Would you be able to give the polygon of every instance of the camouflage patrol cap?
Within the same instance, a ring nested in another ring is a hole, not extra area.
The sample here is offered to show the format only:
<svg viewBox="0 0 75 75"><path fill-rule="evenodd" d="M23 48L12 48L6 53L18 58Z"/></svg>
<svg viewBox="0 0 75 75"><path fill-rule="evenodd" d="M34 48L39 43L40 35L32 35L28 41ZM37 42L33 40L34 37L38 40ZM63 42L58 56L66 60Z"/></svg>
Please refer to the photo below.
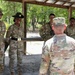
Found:
<svg viewBox="0 0 75 75"><path fill-rule="evenodd" d="M53 25L58 25L56 26L62 25L66 25L65 22L65 18L63 17L57 17L53 19Z"/></svg>
<svg viewBox="0 0 75 75"><path fill-rule="evenodd" d="M3 15L2 10L0 7L0 15Z"/></svg>

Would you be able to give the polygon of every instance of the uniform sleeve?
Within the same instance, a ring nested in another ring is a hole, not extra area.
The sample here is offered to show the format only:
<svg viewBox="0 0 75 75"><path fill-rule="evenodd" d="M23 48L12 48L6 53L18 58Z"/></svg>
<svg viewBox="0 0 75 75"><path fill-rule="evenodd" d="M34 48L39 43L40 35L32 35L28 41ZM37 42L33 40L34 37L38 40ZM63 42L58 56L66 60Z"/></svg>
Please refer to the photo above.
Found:
<svg viewBox="0 0 75 75"><path fill-rule="evenodd" d="M46 24L42 26L39 31L40 36L42 37L44 41L46 41L51 38L54 34L54 33L50 26L48 25L50 24Z"/></svg>
<svg viewBox="0 0 75 75"><path fill-rule="evenodd" d="M45 37L45 25L42 25L42 26L39 31L40 36L43 38L44 41Z"/></svg>
<svg viewBox="0 0 75 75"><path fill-rule="evenodd" d="M43 49L42 56L41 63L39 71L39 75L46 75L47 73L47 72L49 65L50 59L49 50L47 46L46 45Z"/></svg>
<svg viewBox="0 0 75 75"><path fill-rule="evenodd" d="M69 35L68 32L68 25L66 29L64 32L65 34Z"/></svg>
<svg viewBox="0 0 75 75"><path fill-rule="evenodd" d="M12 30L11 26L10 26L7 31L6 36L6 42L10 43L9 42L10 38L12 34Z"/></svg>
<svg viewBox="0 0 75 75"><path fill-rule="evenodd" d="M24 38L24 31L23 26L21 30L22 33L21 38Z"/></svg>
<svg viewBox="0 0 75 75"><path fill-rule="evenodd" d="M74 43L72 43L72 45L74 48L74 53L73 51L74 57L74 75L75 75L75 40L73 41Z"/></svg>
<svg viewBox="0 0 75 75"><path fill-rule="evenodd" d="M2 26L2 34L5 35L6 30L6 26L4 22L2 22L3 26L2 24L3 28Z"/></svg>
<svg viewBox="0 0 75 75"><path fill-rule="evenodd" d="M71 41L72 46L71 47L73 46L73 50L72 50L74 57L74 75L75 75L75 40L73 39L72 43Z"/></svg>

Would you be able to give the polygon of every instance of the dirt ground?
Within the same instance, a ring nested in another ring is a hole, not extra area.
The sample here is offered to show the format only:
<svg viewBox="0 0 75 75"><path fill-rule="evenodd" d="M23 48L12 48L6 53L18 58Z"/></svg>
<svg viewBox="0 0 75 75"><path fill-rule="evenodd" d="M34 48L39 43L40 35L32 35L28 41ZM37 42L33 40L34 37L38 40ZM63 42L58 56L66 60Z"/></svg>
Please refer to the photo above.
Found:
<svg viewBox="0 0 75 75"><path fill-rule="evenodd" d="M22 66L23 74L24 75L38 75L40 66L41 59L41 55L39 54L35 55L27 55L25 56L24 54L23 59L22 63L23 62ZM2 75L10 75L9 64L9 57L6 56L5 59L5 67L4 74ZM17 73L17 60L14 68L15 72L15 75L19 75Z"/></svg>

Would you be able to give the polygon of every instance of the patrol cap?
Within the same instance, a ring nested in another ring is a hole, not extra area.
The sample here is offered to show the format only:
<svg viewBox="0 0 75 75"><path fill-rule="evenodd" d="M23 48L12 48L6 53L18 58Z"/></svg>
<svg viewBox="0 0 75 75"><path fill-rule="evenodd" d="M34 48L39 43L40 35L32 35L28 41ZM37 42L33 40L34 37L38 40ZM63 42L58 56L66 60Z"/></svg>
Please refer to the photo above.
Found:
<svg viewBox="0 0 75 75"><path fill-rule="evenodd" d="M23 13L17 12L16 14L11 17L18 18L23 18L25 17L21 14Z"/></svg>
<svg viewBox="0 0 75 75"><path fill-rule="evenodd" d="M0 15L3 15L2 10L0 7Z"/></svg>
<svg viewBox="0 0 75 75"><path fill-rule="evenodd" d="M53 25L59 26L60 25L66 25L65 22L65 18L63 17L57 17L53 19Z"/></svg>

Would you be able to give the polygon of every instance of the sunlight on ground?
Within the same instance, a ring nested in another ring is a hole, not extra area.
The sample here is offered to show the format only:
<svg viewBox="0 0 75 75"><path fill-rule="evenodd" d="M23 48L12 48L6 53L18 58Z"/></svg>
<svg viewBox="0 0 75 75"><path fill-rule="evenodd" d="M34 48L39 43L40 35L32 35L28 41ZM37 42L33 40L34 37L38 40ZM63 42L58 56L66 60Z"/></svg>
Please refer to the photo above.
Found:
<svg viewBox="0 0 75 75"><path fill-rule="evenodd" d="M41 54L42 53L42 49L44 41L29 41L31 42L27 42L27 47L26 45L27 49L27 54L31 54L29 55L34 54ZM27 32L27 37L37 37L35 36L40 37L39 33L33 32L29 32L28 34Z"/></svg>
<svg viewBox="0 0 75 75"><path fill-rule="evenodd" d="M27 42L27 54L41 54L42 53L43 41L39 42Z"/></svg>

